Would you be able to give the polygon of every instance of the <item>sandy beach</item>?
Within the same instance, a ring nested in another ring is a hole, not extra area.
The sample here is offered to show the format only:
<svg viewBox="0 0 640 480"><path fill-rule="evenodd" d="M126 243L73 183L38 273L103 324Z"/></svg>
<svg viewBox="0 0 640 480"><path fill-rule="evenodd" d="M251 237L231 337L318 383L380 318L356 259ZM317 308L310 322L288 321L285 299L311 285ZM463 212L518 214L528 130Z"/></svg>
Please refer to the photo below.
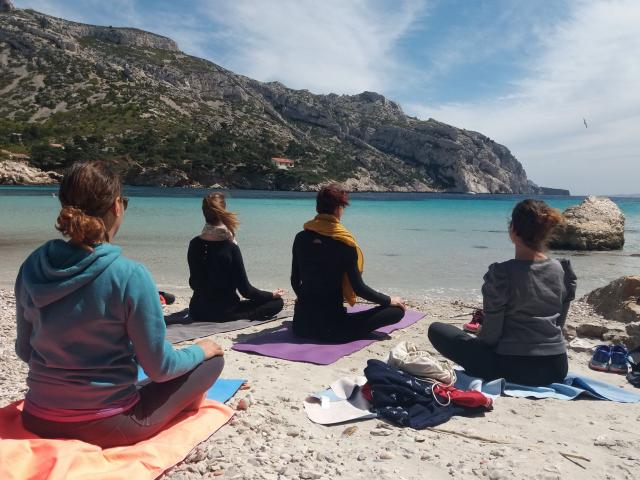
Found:
<svg viewBox="0 0 640 480"><path fill-rule="evenodd" d="M323 389L340 377L361 374L368 358L386 359L389 350L403 339L429 347L425 331L432 321L446 321L461 325L466 318L450 318L469 311L468 304L457 300L409 301L411 307L427 313L426 318L409 328L391 333L391 339L378 342L329 366L296 363L231 351L230 347L236 339L264 328L273 328L274 323L215 336L226 352L224 378L248 378L250 389L240 391L229 403L233 407L241 397L250 396L253 401L247 411L238 411L230 423L193 451L184 462L166 473L168 479L224 478L233 479L320 479L343 478L415 479L474 478L505 479L637 479L640 465L640 406L593 400L562 401L551 399L537 400L503 397L496 401L493 411L473 418L456 417L434 430L415 431L396 427L376 419L328 427L312 423L305 415L302 403L306 395ZM14 354L15 326L15 302L11 291L0 290L0 402L4 405L25 395L27 367ZM570 350L570 370L633 390L622 375L594 372L587 368L590 353ZM568 323L597 318L585 303L573 302ZM167 308L167 313L182 310L188 303L188 298L179 298L175 304ZM357 428L350 435L344 431L353 425Z"/></svg>

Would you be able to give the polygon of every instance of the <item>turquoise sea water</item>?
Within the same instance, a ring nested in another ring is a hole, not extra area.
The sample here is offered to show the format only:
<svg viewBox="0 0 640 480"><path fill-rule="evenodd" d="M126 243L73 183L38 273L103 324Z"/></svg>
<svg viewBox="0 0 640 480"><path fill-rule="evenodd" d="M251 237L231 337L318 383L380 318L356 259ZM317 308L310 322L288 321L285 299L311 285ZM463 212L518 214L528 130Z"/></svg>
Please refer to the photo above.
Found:
<svg viewBox="0 0 640 480"><path fill-rule="evenodd" d="M374 194L354 194L342 221L356 236L365 254L365 281L376 289L413 298L440 297L471 299L478 297L483 275L490 263L511 258L514 251L507 234L507 220L514 203L525 197L497 195ZM201 200L204 190L182 189L126 188L131 200L122 228L115 242L122 246L126 255L147 265L161 288L181 294L189 294L186 251L189 240L200 233L202 227ZM281 287L290 291L289 280L292 240L304 222L314 215L315 202L313 194L277 192L232 191L228 195L228 208L238 213L241 223L238 239L251 282L260 288L271 289ZM0 288L10 288L20 265L26 256L45 240L60 236L53 227L59 208L55 187L0 187ZM553 252L558 256L569 256L579 279L579 293L583 294L621 275L640 273L640 198L613 198L626 215L626 246L622 252L575 253ZM546 197L548 203L562 209L580 202L579 197Z"/></svg>

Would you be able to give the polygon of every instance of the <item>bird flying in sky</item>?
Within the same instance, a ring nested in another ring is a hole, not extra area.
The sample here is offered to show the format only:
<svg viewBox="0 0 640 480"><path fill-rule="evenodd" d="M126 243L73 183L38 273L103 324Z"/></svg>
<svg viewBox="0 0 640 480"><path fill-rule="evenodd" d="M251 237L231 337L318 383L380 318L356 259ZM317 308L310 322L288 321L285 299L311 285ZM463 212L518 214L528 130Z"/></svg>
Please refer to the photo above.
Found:
<svg viewBox="0 0 640 480"><path fill-rule="evenodd" d="M585 128L588 128L587 122L585 118L583 118L583 121Z"/></svg>

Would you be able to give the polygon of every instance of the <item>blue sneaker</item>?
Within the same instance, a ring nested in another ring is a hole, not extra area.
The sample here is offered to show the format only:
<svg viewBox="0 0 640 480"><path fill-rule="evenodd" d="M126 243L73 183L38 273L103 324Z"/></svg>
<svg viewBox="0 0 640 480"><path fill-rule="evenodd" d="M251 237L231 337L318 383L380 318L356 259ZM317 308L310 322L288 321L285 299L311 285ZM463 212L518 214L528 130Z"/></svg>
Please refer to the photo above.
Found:
<svg viewBox="0 0 640 480"><path fill-rule="evenodd" d="M598 345L595 349L592 358L589 362L589 368L599 371L609 371L609 365L611 358L611 347L608 345Z"/></svg>
<svg viewBox="0 0 640 480"><path fill-rule="evenodd" d="M628 373L629 354L627 348L623 345L614 345L611 349L611 359L609 369L609 371L613 373L626 374Z"/></svg>

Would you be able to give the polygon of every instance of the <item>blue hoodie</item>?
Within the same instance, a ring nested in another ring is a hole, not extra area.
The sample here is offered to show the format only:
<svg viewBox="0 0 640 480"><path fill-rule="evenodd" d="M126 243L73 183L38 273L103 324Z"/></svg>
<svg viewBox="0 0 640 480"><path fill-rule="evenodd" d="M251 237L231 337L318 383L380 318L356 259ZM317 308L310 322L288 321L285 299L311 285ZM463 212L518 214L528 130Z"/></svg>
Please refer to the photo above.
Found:
<svg viewBox="0 0 640 480"><path fill-rule="evenodd" d="M138 361L152 381L164 382L190 371L205 359L203 350L196 345L176 350L166 341L164 317L156 286L145 266L121 256L121 248L107 243L96 247L91 253L62 240L52 240L35 250L21 266L15 285L17 320L16 354L29 365L27 400L45 408L93 410L117 407L137 396L136 383Z"/></svg>

